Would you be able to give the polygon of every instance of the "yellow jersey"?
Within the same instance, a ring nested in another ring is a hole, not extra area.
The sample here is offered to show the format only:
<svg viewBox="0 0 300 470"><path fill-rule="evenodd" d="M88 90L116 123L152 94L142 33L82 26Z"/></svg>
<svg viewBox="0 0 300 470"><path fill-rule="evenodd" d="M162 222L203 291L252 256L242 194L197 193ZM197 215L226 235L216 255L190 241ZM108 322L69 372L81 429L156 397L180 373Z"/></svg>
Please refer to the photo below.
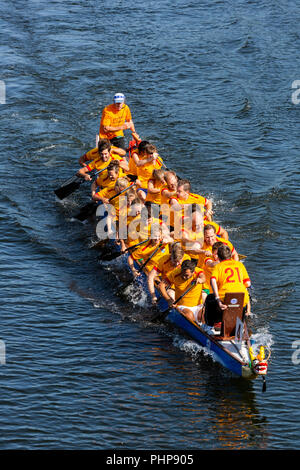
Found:
<svg viewBox="0 0 300 470"><path fill-rule="evenodd" d="M111 187L105 187L96 193L97 196L109 199L118 194L114 188L115 187L109 188ZM120 195L120 196L113 199L110 203L114 208L115 210L116 219L118 219L120 214L120 197L122 202L124 202L124 207L126 202L126 198L122 195Z"/></svg>
<svg viewBox="0 0 300 470"><path fill-rule="evenodd" d="M97 177L96 184L101 188L106 188L104 187L110 188L114 188L115 184L116 184L116 180L112 180L109 178L107 170L105 170ZM120 167L119 169L118 178L122 177L126 174L124 172Z"/></svg>
<svg viewBox="0 0 300 470"><path fill-rule="evenodd" d="M141 183L141 188L146 189L147 189L149 179L151 179L152 175L154 169L160 169L162 166L161 160L157 159L154 162L148 163L140 167L136 167L136 174L138 178Z"/></svg>
<svg viewBox="0 0 300 470"><path fill-rule="evenodd" d="M131 255L133 259L138 260L142 260L141 263L143 263L151 256L154 251L158 248L157 252L155 254L147 264L145 267L149 273L157 263L160 257L166 254L169 254L169 247L167 244L163 244L159 247L160 243L154 244L150 241L133 251Z"/></svg>
<svg viewBox="0 0 300 470"><path fill-rule="evenodd" d="M228 240L226 240L220 237L218 237L216 241L221 242L229 247L231 251L231 254L234 250L234 247L232 243ZM204 253L200 253L199 255L198 262L198 267L202 267L203 268L204 261L206 256ZM204 242L202 248L202 250L210 251L212 254L212 246L207 244L204 240Z"/></svg>
<svg viewBox="0 0 300 470"><path fill-rule="evenodd" d="M175 300L179 298L190 286L191 282L196 280L203 271L202 269L196 267L194 272L190 279L186 280L182 279L181 274L181 267L179 267L171 272L168 277L168 280L171 285L174 284L175 290ZM188 307L194 307L202 304L202 283L195 285L179 302L180 305Z"/></svg>
<svg viewBox="0 0 300 470"><path fill-rule="evenodd" d="M155 271L163 277L161 278L167 279L170 274L180 266L181 266L182 262L186 260L190 260L190 257L186 254L184 254L184 255L180 264L181 265L174 266L174 265L171 260L171 255L172 254L168 253L159 258L159 259L154 267Z"/></svg>
<svg viewBox="0 0 300 470"><path fill-rule="evenodd" d="M161 190L164 186L165 188L165 183L163 183L157 180L151 178L148 182L148 189L146 199L146 203L147 201L160 205L161 203ZM159 189L159 192L155 193L151 193L149 189L149 182L153 182L152 183L155 189Z"/></svg>
<svg viewBox="0 0 300 470"><path fill-rule="evenodd" d="M244 307L249 301L249 295L245 284L251 281L247 271L243 263L231 259L222 261L215 266L212 271L211 278L216 280L220 299L223 301L226 293L242 292L245 294L244 301Z"/></svg>

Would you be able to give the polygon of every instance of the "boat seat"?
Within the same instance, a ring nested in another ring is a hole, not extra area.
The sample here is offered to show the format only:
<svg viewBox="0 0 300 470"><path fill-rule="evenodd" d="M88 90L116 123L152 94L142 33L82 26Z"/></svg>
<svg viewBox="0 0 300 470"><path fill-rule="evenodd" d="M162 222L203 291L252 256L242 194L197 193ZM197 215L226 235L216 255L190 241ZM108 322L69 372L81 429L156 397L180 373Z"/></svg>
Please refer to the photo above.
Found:
<svg viewBox="0 0 300 470"><path fill-rule="evenodd" d="M243 322L243 314L244 306L243 308L244 298L245 293L240 292L235 293L226 293L224 299L223 304L227 305L227 309L223 310L220 339L227 339L231 338L235 336L236 321L238 317Z"/></svg>

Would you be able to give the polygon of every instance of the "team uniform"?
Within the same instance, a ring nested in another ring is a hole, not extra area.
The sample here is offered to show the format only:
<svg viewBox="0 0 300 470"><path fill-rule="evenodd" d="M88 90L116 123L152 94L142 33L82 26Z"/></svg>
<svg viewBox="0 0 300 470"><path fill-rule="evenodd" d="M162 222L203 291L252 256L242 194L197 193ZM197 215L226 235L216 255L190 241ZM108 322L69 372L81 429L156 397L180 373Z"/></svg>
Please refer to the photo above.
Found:
<svg viewBox="0 0 300 470"><path fill-rule="evenodd" d="M172 271L167 278L169 283L174 286L175 290L175 299L179 298L189 287L191 283L196 280L203 271L202 269L196 267L194 272L191 278L187 280L182 279L181 274L181 267L179 267ZM202 307L202 285L200 282L199 284L195 284L193 288L181 299L178 307L181 311L185 308L190 309L193 313L196 320L199 311Z"/></svg>
<svg viewBox="0 0 300 470"><path fill-rule="evenodd" d="M132 252L131 255L134 260L141 260L141 264L142 263L148 259L151 255L157 248L160 244L153 245L150 240L149 242L144 245L143 245ZM156 253L147 264L146 267L148 271L149 273L157 263L160 257L161 257L166 254L169 254L169 247L167 244L163 244L157 251Z"/></svg>
<svg viewBox="0 0 300 470"><path fill-rule="evenodd" d="M151 181L155 189L159 189L160 191L156 193L151 193L149 190L149 186L148 189L146 198L146 202L148 201L158 205L162 204L161 203L161 189L165 187L165 183L163 183L159 181L152 178L147 182L148 186Z"/></svg>
<svg viewBox="0 0 300 470"><path fill-rule="evenodd" d="M113 104L110 104L103 109L100 125L99 134L100 139L105 138L111 140L117 138L124 137L124 133L123 130L105 132L104 129L105 126L112 127L118 127L122 125L127 121L131 121L132 119L130 108L125 103L121 110L117 110Z"/></svg>
<svg viewBox="0 0 300 470"><path fill-rule="evenodd" d="M159 259L157 263L153 268L162 278L167 280L171 273L179 267L174 265L171 260L171 254L166 254L159 258ZM181 263L186 260L190 260L190 257L186 254L184 254Z"/></svg>
<svg viewBox="0 0 300 470"><path fill-rule="evenodd" d="M228 240L226 240L220 237L218 237L216 241L221 242L229 247L231 251L232 254L234 250L234 247L232 243ZM203 268L204 261L206 256L204 253L200 253L198 257L198 267L202 267ZM212 252L212 246L207 244L204 240L204 242L202 248L202 250L204 250Z"/></svg>
<svg viewBox="0 0 300 470"><path fill-rule="evenodd" d="M96 193L96 196L102 197L108 199L109 199L118 194L114 187L105 187ZM115 211L115 215L114 220L118 220L120 214L119 197L117 197L110 201L110 204L114 207ZM125 198L122 199L125 201Z"/></svg>
<svg viewBox="0 0 300 470"><path fill-rule="evenodd" d="M116 180L112 180L109 178L107 170L105 170L98 176L96 182L97 186L103 189L104 188L114 188L115 184L116 184ZM120 168L119 169L118 178L125 176L125 175L124 171Z"/></svg>
<svg viewBox="0 0 300 470"><path fill-rule="evenodd" d="M249 295L245 284L251 281L247 271L245 267L241 262L230 259L222 261L215 266L212 271L211 278L216 280L218 288L219 298L223 301L226 293L237 292L242 292L245 294L244 301L244 306L246 306L249 301Z"/></svg>
<svg viewBox="0 0 300 470"><path fill-rule="evenodd" d="M191 214L187 214L184 206L192 205L193 204L198 204L202 209L202 207L206 207L208 200L204 197L200 195L189 193L188 198L186 199L181 199L175 196L171 197L169 200L169 204L170 204L172 200L178 201L176 202L182 206L183 206L181 210L176 210L172 209L172 205L170 208L170 226L174 227L175 223L175 216L177 221L178 221L182 224L183 219L185 215L189 215Z"/></svg>
<svg viewBox="0 0 300 470"><path fill-rule="evenodd" d="M154 162L148 163L140 167L136 167L137 172L136 173L141 185L138 189L142 189L147 193L148 180L151 179L152 175L154 169L161 169L162 165L161 160L160 162L158 159Z"/></svg>
<svg viewBox="0 0 300 470"><path fill-rule="evenodd" d="M112 147L111 152L110 158L107 162L103 162L103 161L100 157L99 152L97 147L93 149L92 149L85 154L84 155L85 161L89 161L91 162L87 164L88 171L92 171L93 169L100 170L105 167L113 160L117 160L121 163L122 162L126 162L126 160L118 154L114 153L114 147Z"/></svg>
<svg viewBox="0 0 300 470"><path fill-rule="evenodd" d="M205 290L207 294L212 291L210 283L210 281L212 273L214 267L208 265L208 262L211 261L216 261L211 257L205 257L202 269L203 269L205 276L206 280L204 284L203 285L203 290Z"/></svg>

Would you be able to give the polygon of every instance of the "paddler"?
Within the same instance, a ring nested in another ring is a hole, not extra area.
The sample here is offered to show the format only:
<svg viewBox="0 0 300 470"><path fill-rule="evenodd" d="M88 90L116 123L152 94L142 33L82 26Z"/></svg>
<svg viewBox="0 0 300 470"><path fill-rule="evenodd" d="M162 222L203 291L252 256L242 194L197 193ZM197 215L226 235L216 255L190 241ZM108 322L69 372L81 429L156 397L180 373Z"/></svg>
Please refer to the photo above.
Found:
<svg viewBox="0 0 300 470"><path fill-rule="evenodd" d="M222 320L222 311L228 307L223 302L226 293L235 293L240 292L244 293L244 313L247 314L247 305L249 302L249 296L247 288L251 286L250 278L244 264L238 261L232 259L232 253L228 245L223 245L218 248L217 253L220 262L212 270L210 282L213 293L207 297L206 306L206 313L205 315L207 324L212 326Z"/></svg>
<svg viewBox="0 0 300 470"><path fill-rule="evenodd" d="M122 93L116 93L113 99L113 103L109 105L104 108L102 113L100 125L99 134L100 139L106 138L110 140L111 144L118 148L123 149L126 153L126 146L125 139L123 131L128 129L135 133L135 127L132 118L131 112L129 106L125 102L125 95Z"/></svg>
<svg viewBox="0 0 300 470"><path fill-rule="evenodd" d="M223 245L223 243L219 241L217 241L212 247L212 251L210 255L205 257L204 260L202 268L204 272L206 279L205 283L203 285L203 290L202 297L205 302L206 297L211 293L211 288L210 281L213 268L220 262L217 252L219 247Z"/></svg>
<svg viewBox="0 0 300 470"><path fill-rule="evenodd" d="M177 194L170 199L170 204L172 208L176 211L181 211L183 216L184 206L194 204L196 204L204 206L204 216L207 220L211 220L213 212L212 207L212 200L208 199L203 196L197 194L191 193L191 183L187 180L179 180L177 186Z"/></svg>
<svg viewBox="0 0 300 470"><path fill-rule="evenodd" d="M95 169L96 171L105 169L112 160L116 160L119 161L120 166L124 171L128 171L128 164L126 158L123 158L118 155L112 153L111 148L111 143L107 139L103 139L98 141L98 147L89 152L80 158L86 158L86 160L82 160L82 165L86 161L93 160L81 168L78 172L77 175L84 178L87 181L91 181L92 179L88 173Z"/></svg>
<svg viewBox="0 0 300 470"><path fill-rule="evenodd" d="M147 189L146 202L148 201L159 206L161 205L161 190L166 186L165 175L165 170L161 169L154 169L151 177L148 181Z"/></svg>
<svg viewBox="0 0 300 470"><path fill-rule="evenodd" d="M118 174L115 168L112 168L109 172L111 179L115 183L113 187L106 187L92 194L92 200L103 203L108 211L108 215L106 220L108 231L107 236L111 238L115 234L118 240L118 223L121 211L127 211L127 200L125 195L123 196L113 197L115 196L125 189L130 186L128 179L124 177L118 178ZM115 231L113 228L113 222L115 225ZM110 199L114 197L114 199Z"/></svg>
<svg viewBox="0 0 300 470"><path fill-rule="evenodd" d="M228 240L224 239L221 237L217 237L216 230L215 226L211 224L204 224L204 242L201 249L198 252L198 267L203 267L205 256L210 256L212 249L213 245L218 241L219 241L228 246L230 250L232 259L239 262L239 257L237 252L232 243Z"/></svg>
<svg viewBox="0 0 300 470"><path fill-rule="evenodd" d="M152 144L148 143L148 144L144 146L140 154L140 159L136 167L136 172L137 178L136 182L137 186L137 193L142 202L145 202L147 194L148 181L152 176L153 170L162 168L162 161L157 152L156 147Z"/></svg>
<svg viewBox="0 0 300 470"><path fill-rule="evenodd" d="M156 264L150 272L148 276L148 289L151 296L151 300L153 305L157 303L157 298L155 292L155 281L160 281L165 278L166 282L169 274L174 270L181 266L182 262L190 258L184 251L180 243L179 242L175 242L170 244L169 253L164 254L158 259ZM174 291L170 289L173 286L169 286L168 293L171 297L174 297Z"/></svg>
<svg viewBox="0 0 300 470"><path fill-rule="evenodd" d="M175 292L175 299L177 299L188 290L194 280L195 284L192 288L180 301L176 306L181 312L185 316L192 322L202 322L202 316L203 303L202 296L202 285L205 281L205 276L202 269L195 267L194 263L190 260L184 260L182 265L170 273L167 280L163 279L159 286L161 293L168 303L170 307L174 307L175 305L173 297L171 297L167 290L167 286L174 284Z"/></svg>
<svg viewBox="0 0 300 470"><path fill-rule="evenodd" d="M204 228L206 225L210 225L214 227L216 231L217 238L221 240L228 240L228 234L226 230L218 224L212 221L212 222L203 219L203 206L196 204L192 204L192 213L190 216L183 218L183 225L182 229L180 233L180 239L185 252L189 253L190 257L195 260L196 264L198 263L199 252L210 256L210 254L205 252L209 251L202 248L204 241Z"/></svg>
<svg viewBox="0 0 300 470"><path fill-rule="evenodd" d="M128 258L128 264L135 278L141 274L134 266L134 261L137 260L142 264L152 255L154 256L146 263L145 270L149 273L156 264L158 259L164 254L169 252L169 245L170 239L164 236L162 232L160 224L153 224L152 227L151 239L130 254ZM157 250L154 255L155 250Z"/></svg>
<svg viewBox="0 0 300 470"><path fill-rule="evenodd" d="M109 188L113 188L117 179L125 176L125 172L123 170L120 166L119 160L111 160L105 171L103 171L91 185L91 191L92 195L99 191L100 189Z"/></svg>

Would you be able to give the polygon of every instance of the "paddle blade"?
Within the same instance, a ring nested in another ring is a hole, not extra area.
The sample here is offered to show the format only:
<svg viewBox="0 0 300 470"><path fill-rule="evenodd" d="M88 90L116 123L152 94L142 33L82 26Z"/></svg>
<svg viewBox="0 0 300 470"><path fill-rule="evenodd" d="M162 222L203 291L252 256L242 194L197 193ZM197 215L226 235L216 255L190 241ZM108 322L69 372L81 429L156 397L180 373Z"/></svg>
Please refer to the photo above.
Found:
<svg viewBox="0 0 300 470"><path fill-rule="evenodd" d="M117 258L123 254L120 252L108 252L100 254L97 258L100 261L111 261Z"/></svg>
<svg viewBox="0 0 300 470"><path fill-rule="evenodd" d="M96 213L96 211L98 204L93 201L92 201L88 203L83 207L82 207L78 214L75 215L74 218L81 221L84 221L88 218L92 216Z"/></svg>
<svg viewBox="0 0 300 470"><path fill-rule="evenodd" d="M151 321L154 322L162 322L165 318L169 312L170 310L170 308L169 308L164 311L159 311L155 312L153 316L151 317Z"/></svg>
<svg viewBox="0 0 300 470"><path fill-rule="evenodd" d="M59 199L63 199L70 195L71 194L79 188L83 181L83 180L76 177L73 181L71 181L67 184L63 185L55 190L54 191L56 195Z"/></svg>

